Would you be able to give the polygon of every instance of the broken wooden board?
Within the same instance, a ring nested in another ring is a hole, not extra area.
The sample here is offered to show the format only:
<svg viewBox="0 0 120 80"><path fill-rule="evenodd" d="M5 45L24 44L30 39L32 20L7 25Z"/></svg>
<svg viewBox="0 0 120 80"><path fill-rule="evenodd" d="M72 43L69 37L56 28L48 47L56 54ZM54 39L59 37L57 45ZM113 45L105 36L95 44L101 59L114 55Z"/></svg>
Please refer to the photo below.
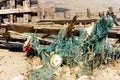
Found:
<svg viewBox="0 0 120 80"><path fill-rule="evenodd" d="M42 20L38 21L38 23L41 22L52 22L56 24L65 24L70 22L72 20L70 19L57 20L53 19L55 20L52 19L50 20ZM79 24L80 23L84 24L88 24L92 22L95 22L99 19L101 18L89 18L87 19L80 19L76 20L75 24ZM117 21L120 21L120 18L117 18Z"/></svg>
<svg viewBox="0 0 120 80"><path fill-rule="evenodd" d="M0 24L0 29L3 28L7 28L7 30L10 30L19 32L23 33L24 32L33 32L33 28L32 25L26 24L14 23L8 23L6 24Z"/></svg>
<svg viewBox="0 0 120 80"><path fill-rule="evenodd" d="M97 21L99 18L89 18L87 19L80 19L76 20L75 24L80 24L78 23L86 24ZM65 24L70 22L71 20L72 19L66 20L68 19L64 20L42 20L38 21L38 23L41 22L52 22L56 24Z"/></svg>
<svg viewBox="0 0 120 80"><path fill-rule="evenodd" d="M27 13L31 12L35 13L39 10L41 12L42 12L42 8L40 8L36 6L34 7L26 7L20 8L10 9L6 9L0 10L0 15L11 14L25 13ZM45 11L48 12L53 12L55 11L50 8L45 8Z"/></svg>
<svg viewBox="0 0 120 80"><path fill-rule="evenodd" d="M36 33L45 33L54 34L58 34L58 33L61 28L62 27L49 27L45 26L47 27L34 27L34 30L36 30ZM108 36L111 38L120 38L120 31L115 31L111 30L108 32ZM78 32L79 34L78 29L81 27L76 27L73 33L73 34L78 36Z"/></svg>
<svg viewBox="0 0 120 80"><path fill-rule="evenodd" d="M2 24L0 25L0 29L3 28L7 28L8 30L17 31L15 32L26 33L24 32L29 33L38 33L53 34L58 34L59 30L63 27L65 26L63 25L37 25L23 24L13 23L10 23L6 24ZM120 34L120 32L118 31L113 31L115 30L111 31L108 32L109 36L109 37L114 38L119 38ZM78 35L78 29L80 28L85 26L76 25L78 26L76 26L75 24L75 28L74 35Z"/></svg>

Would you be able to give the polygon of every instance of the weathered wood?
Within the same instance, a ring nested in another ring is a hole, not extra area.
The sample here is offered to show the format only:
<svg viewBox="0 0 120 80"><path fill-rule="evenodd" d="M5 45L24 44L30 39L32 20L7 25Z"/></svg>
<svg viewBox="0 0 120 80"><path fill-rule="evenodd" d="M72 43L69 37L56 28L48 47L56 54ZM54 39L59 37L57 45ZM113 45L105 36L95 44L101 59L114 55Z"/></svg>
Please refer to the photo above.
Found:
<svg viewBox="0 0 120 80"><path fill-rule="evenodd" d="M0 2L6 1L4 0L0 0Z"/></svg>
<svg viewBox="0 0 120 80"><path fill-rule="evenodd" d="M112 7L108 7L109 12L112 13L113 13L113 8Z"/></svg>
<svg viewBox="0 0 120 80"><path fill-rule="evenodd" d="M28 15L27 13L23 15L24 19L24 22L28 22L29 20L29 13Z"/></svg>
<svg viewBox="0 0 120 80"><path fill-rule="evenodd" d="M65 24L70 22L72 20L68 19L70 20L66 19L64 20L58 19L60 20L41 20L37 22L54 22L56 24ZM76 20L75 24L81 23L85 24L83 23L89 23L97 21L99 18L91 18L87 19L80 19Z"/></svg>
<svg viewBox="0 0 120 80"><path fill-rule="evenodd" d="M17 43L13 42L10 42L8 43L2 40L0 40L0 48L8 49L12 50L10 49L17 51L17 50L22 51L22 43L16 42Z"/></svg>
<svg viewBox="0 0 120 80"><path fill-rule="evenodd" d="M6 28L0 28L0 34L2 34L6 32Z"/></svg>
<svg viewBox="0 0 120 80"><path fill-rule="evenodd" d="M50 34L43 34L42 33L41 38L44 38L50 36Z"/></svg>
<svg viewBox="0 0 120 80"><path fill-rule="evenodd" d="M35 13L39 10L41 13L42 9L42 8L35 7L25 8L24 7L22 8L9 9L0 10L0 15L11 14L23 13L27 13L31 12ZM52 8L45 8L45 12L52 12L51 9Z"/></svg>
<svg viewBox="0 0 120 80"><path fill-rule="evenodd" d="M26 32L31 32L35 33L34 32L38 33L42 33L49 34L47 33L52 34L58 34L59 30L64 26L62 25L50 25L52 26L48 25L33 25L35 26L28 24L17 24L13 23L11 24L9 23L5 25L1 24L0 27L1 28L6 28L6 26L8 30L14 30L12 31L23 32L21 33ZM120 32L118 31L113 32L113 30L111 33L111 31L107 34L109 34L109 37L114 38L118 38L120 36ZM78 35L78 29L82 26L76 26L75 24L75 29L74 34L77 35Z"/></svg>
<svg viewBox="0 0 120 80"><path fill-rule="evenodd" d="M91 17L91 13L89 8L87 8L87 17L90 18Z"/></svg>
<svg viewBox="0 0 120 80"><path fill-rule="evenodd" d="M28 8L30 7L30 0L24 0L23 3L23 7Z"/></svg>
<svg viewBox="0 0 120 80"><path fill-rule="evenodd" d="M13 18L14 20L13 15L14 14L10 14L9 19L10 22L13 23Z"/></svg>
<svg viewBox="0 0 120 80"><path fill-rule="evenodd" d="M113 38L120 38L120 31L114 31L110 30L108 33L108 37Z"/></svg>
<svg viewBox="0 0 120 80"><path fill-rule="evenodd" d="M18 32L12 31L8 31L11 33L16 34L14 35L19 35L27 38L32 36L26 34L22 34ZM52 40L44 39L40 37L36 37L38 40L47 42L48 43L54 42Z"/></svg>
<svg viewBox="0 0 120 80"><path fill-rule="evenodd" d="M62 27L34 27L34 31L35 29L37 33L45 33L54 34L58 34L58 33L61 28ZM119 38L120 36L120 32L116 31L109 31L108 34L110 38ZM80 28L76 28L73 33L74 35L78 35L78 29Z"/></svg>
<svg viewBox="0 0 120 80"><path fill-rule="evenodd" d="M70 21L65 33L65 36L63 37L68 38L72 35L70 34L73 34L73 29L75 28L74 25L78 17L77 14L76 17L75 15L71 21Z"/></svg>
<svg viewBox="0 0 120 80"><path fill-rule="evenodd" d="M37 25L53 25L55 23L51 22L41 22L37 23Z"/></svg>
<svg viewBox="0 0 120 80"><path fill-rule="evenodd" d="M17 23L15 22L17 22L17 18L16 15L13 15L13 22Z"/></svg>
<svg viewBox="0 0 120 80"><path fill-rule="evenodd" d="M10 0L10 9L15 8L15 0Z"/></svg>
<svg viewBox="0 0 120 80"><path fill-rule="evenodd" d="M6 24L2 24L1 23L0 28L6 28L6 26L8 30L11 30L19 32L33 32L34 30L33 31L33 26L28 24L24 24L12 23L8 23Z"/></svg>
<svg viewBox="0 0 120 80"><path fill-rule="evenodd" d="M30 4L29 0L24 0L23 3L23 7L26 8L30 8ZM25 22L29 22L29 15L30 14L26 13L24 15L23 13L24 21Z"/></svg>
<svg viewBox="0 0 120 80"><path fill-rule="evenodd" d="M50 19L52 20L48 19L50 20L42 20L38 21L38 23L41 22L52 22L56 24L65 24L70 22L72 20L68 19L62 19L56 20ZM87 19L80 19L76 20L75 24L79 24L80 23L84 24L88 24L92 22L96 22L99 18L89 18ZM120 21L120 17L119 17L115 20Z"/></svg>

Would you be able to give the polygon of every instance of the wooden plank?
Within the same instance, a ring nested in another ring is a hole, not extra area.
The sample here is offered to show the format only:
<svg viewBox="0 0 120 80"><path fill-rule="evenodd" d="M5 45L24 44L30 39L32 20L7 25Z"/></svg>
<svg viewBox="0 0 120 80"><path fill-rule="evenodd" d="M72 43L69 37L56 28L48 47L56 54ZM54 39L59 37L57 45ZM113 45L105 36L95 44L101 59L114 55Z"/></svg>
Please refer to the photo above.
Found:
<svg viewBox="0 0 120 80"><path fill-rule="evenodd" d="M21 8L9 9L0 10L0 15L8 14L12 14L23 13L27 13L31 12L35 13L39 11L38 10L41 12L42 12L42 8L39 8L35 6L35 7L26 8L26 7ZM52 12L51 9L52 8L45 8L45 12Z"/></svg>
<svg viewBox="0 0 120 80"><path fill-rule="evenodd" d="M47 19L49 20L42 20L38 21L38 23L41 22L54 22L56 24L65 24L70 22L72 20L70 19L61 19L57 20L53 19L55 20L51 19ZM86 24L97 21L97 20L101 18L89 18L87 19L80 19L76 20L76 23L74 24L82 23L83 24L88 23ZM120 21L120 17L116 19L118 20L116 21Z"/></svg>
<svg viewBox="0 0 120 80"><path fill-rule="evenodd" d="M108 33L108 37L113 38L120 38L120 31L114 31L110 30Z"/></svg>
<svg viewBox="0 0 120 80"><path fill-rule="evenodd" d="M32 36L26 34L22 34L18 32L12 31L8 31L11 33L15 35L23 36L25 38L26 37L27 38ZM38 40L47 42L48 43L54 42L52 40L44 39L40 37L36 37Z"/></svg>
<svg viewBox="0 0 120 80"><path fill-rule="evenodd" d="M25 13L24 15L23 13L24 22L28 22L29 20L29 14Z"/></svg>
<svg viewBox="0 0 120 80"><path fill-rule="evenodd" d="M2 24L1 23L0 28L8 28L6 29L11 30L19 32L33 32L33 26L28 24L24 24L12 23L8 23L6 24Z"/></svg>
<svg viewBox="0 0 120 80"><path fill-rule="evenodd" d="M91 16L91 12L89 8L87 8L87 17L90 18Z"/></svg>
<svg viewBox="0 0 120 80"><path fill-rule="evenodd" d="M6 1L4 0L0 0L0 2Z"/></svg>
<svg viewBox="0 0 120 80"><path fill-rule="evenodd" d="M45 33L48 34L46 33L53 34L58 34L58 33L61 28L62 27L34 27L34 30L36 30L36 33ZM109 31L108 34L109 37L112 38L120 38L120 31ZM79 31L78 33L78 31L79 27L77 27L73 33L74 35L78 36Z"/></svg>
<svg viewBox="0 0 120 80"><path fill-rule="evenodd" d="M28 8L30 7L30 1L28 0L24 0L23 3L23 7Z"/></svg>
<svg viewBox="0 0 120 80"><path fill-rule="evenodd" d="M15 13L13 14L18 13L22 13L35 12L37 11L37 8L17 8L15 9L10 9L0 10L0 15L8 14L12 14Z"/></svg>
<svg viewBox="0 0 120 80"><path fill-rule="evenodd" d="M59 25L55 25L49 26L44 25L43 27L43 25L39 26L41 25L37 25L23 24L19 24L15 23L17 24L13 23L9 23L7 24L2 24L1 23L0 28L6 28L6 26L8 30L14 30L12 31L23 32L21 33L26 32L33 32L34 34L34 32L38 33L42 33L49 34L47 33L52 34L58 34L59 30L64 26L62 25L63 26ZM120 31L110 31L108 32L109 36L109 37L114 38L119 38L120 36ZM78 29L82 26L75 26L75 28L74 35L78 35Z"/></svg>
<svg viewBox="0 0 120 80"><path fill-rule="evenodd" d="M10 49L14 50L12 49L22 51L22 43L16 42L17 43L13 42L10 42L8 43L2 40L0 40L0 48L8 49L12 50Z"/></svg>
<svg viewBox="0 0 120 80"><path fill-rule="evenodd" d="M10 9L15 8L15 0L10 0Z"/></svg>
<svg viewBox="0 0 120 80"><path fill-rule="evenodd" d="M37 22L54 22L56 24L65 24L70 22L71 20L70 19L62 20L58 19L60 20L41 20ZM89 23L94 22L98 20L98 18L90 18L88 19L80 19L76 20L75 24L81 23L85 24L83 23Z"/></svg>
<svg viewBox="0 0 120 80"><path fill-rule="evenodd" d="M13 14L10 14L9 16L9 20L12 24L13 22Z"/></svg>

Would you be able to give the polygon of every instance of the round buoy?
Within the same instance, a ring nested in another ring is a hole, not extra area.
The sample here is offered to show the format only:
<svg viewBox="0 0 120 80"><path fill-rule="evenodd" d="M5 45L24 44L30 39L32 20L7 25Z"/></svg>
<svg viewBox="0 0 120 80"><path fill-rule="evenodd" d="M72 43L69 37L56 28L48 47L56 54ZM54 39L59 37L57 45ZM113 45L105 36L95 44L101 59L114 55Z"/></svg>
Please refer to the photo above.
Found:
<svg viewBox="0 0 120 80"><path fill-rule="evenodd" d="M50 60L50 64L54 67L59 67L62 63L62 59L60 55L56 54L55 54L51 56Z"/></svg>

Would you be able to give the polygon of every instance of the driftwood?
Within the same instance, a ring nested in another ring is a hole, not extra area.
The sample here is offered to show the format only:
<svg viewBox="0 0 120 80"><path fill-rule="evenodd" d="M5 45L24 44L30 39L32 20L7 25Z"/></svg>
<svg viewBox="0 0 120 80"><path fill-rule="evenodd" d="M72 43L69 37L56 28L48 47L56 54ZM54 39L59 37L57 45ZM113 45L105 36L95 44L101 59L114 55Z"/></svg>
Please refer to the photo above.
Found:
<svg viewBox="0 0 120 80"><path fill-rule="evenodd" d="M73 17L73 18L70 22L66 30L65 34L65 38L69 38L71 35L72 33L73 35L73 29L75 28L74 25L76 21L78 16L77 15Z"/></svg>
<svg viewBox="0 0 120 80"><path fill-rule="evenodd" d="M30 37L32 36L26 34L22 34L18 32L12 31L8 31L11 33L22 36L27 38ZM44 39L40 37L36 37L38 40L47 42L48 43L54 42L52 40Z"/></svg>
<svg viewBox="0 0 120 80"><path fill-rule="evenodd" d="M33 28L32 25L27 24L15 23L7 23L5 24L0 24L0 29L3 28L8 28L6 29L14 31L19 32L33 32Z"/></svg>
<svg viewBox="0 0 120 80"><path fill-rule="evenodd" d="M9 43L5 41L1 40L0 41L0 48L8 49L18 51L22 51L22 43L18 42L9 42Z"/></svg>
<svg viewBox="0 0 120 80"><path fill-rule="evenodd" d="M65 20L42 20L38 21L38 23L41 22L52 22L56 24L65 24L70 22L72 20L68 19L63 19ZM97 21L99 18L90 18L88 19L80 19L76 20L75 24L79 24L80 23L85 24L89 24L89 23Z"/></svg>
<svg viewBox="0 0 120 80"><path fill-rule="evenodd" d="M52 22L56 24L65 24L70 22L71 20L70 19L66 19L56 20L50 19L52 20L41 20L36 23L43 22ZM86 19L80 19L76 20L75 25L80 23L84 24L88 24L92 22L96 22L99 18L90 18ZM120 17L119 17L115 19L117 20L115 21L120 21Z"/></svg>
<svg viewBox="0 0 120 80"><path fill-rule="evenodd" d="M39 32L45 33L54 34L58 34L58 33L61 28L62 27L39 27L41 28L37 27L35 28L33 28L37 30L37 33L41 33ZM114 31L112 30L108 32L109 39L110 38L119 38L120 36L120 32L118 31ZM78 36L78 28L76 28L73 33L74 35ZM113 27L113 29L114 29L114 28Z"/></svg>
<svg viewBox="0 0 120 80"><path fill-rule="evenodd" d="M17 31L15 32L24 33L26 32L31 33L42 33L49 34L47 33L52 34L58 34L58 33L62 26L63 28L63 25L51 25L53 26L46 25L42 26L44 25L36 25L32 26L34 25L24 24L19 24L11 23L13 24L8 23L10 24L4 24L6 25L1 24L0 26L0 30L2 28L6 28L6 26L8 30ZM115 32L111 31L108 32L109 36L109 37L114 38L119 38L120 34L119 31L114 30L116 31ZM80 25L76 26L75 24L75 30L73 34L76 35L78 35L78 30L81 26ZM113 30L116 29L117 28L113 28ZM119 30L119 27L118 28Z"/></svg>

